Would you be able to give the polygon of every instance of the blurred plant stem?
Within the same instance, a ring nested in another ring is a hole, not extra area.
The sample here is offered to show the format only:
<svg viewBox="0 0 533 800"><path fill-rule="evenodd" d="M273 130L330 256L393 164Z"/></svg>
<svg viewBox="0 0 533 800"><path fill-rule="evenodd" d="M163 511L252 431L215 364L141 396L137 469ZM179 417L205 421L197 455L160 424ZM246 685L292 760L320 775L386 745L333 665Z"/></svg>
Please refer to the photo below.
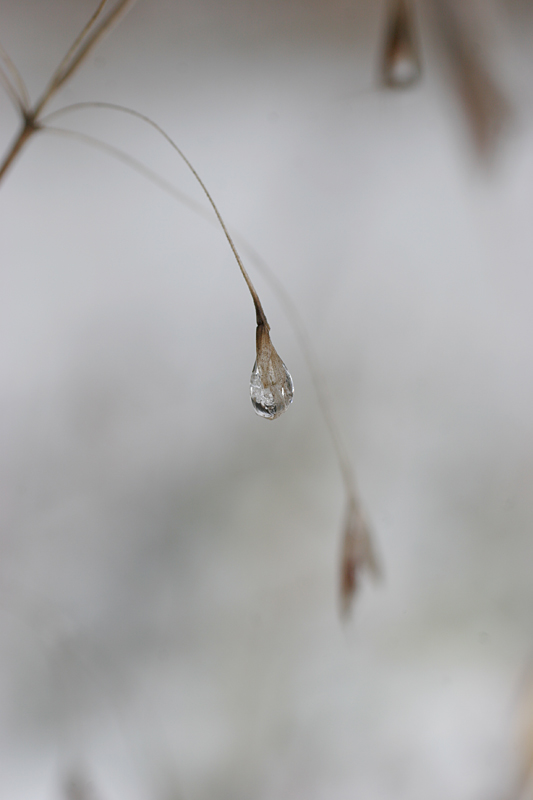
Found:
<svg viewBox="0 0 533 800"><path fill-rule="evenodd" d="M54 72L48 86L32 108L29 101L29 95L23 80L4 48L0 47L0 55L12 77L2 70L2 79L6 89L22 118L22 125L19 132L5 156L0 166L0 181L28 140L41 128L40 117L45 108L61 87L74 73L112 25L134 4L135 0L119 0L98 23L107 1L101 0L96 10L76 38Z"/></svg>

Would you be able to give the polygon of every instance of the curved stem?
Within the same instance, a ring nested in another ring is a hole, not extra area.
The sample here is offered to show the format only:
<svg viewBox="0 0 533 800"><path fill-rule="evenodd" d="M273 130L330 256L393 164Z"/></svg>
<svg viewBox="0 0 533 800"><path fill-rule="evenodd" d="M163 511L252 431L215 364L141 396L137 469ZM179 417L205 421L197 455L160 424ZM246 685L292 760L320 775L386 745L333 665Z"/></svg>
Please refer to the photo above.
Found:
<svg viewBox="0 0 533 800"><path fill-rule="evenodd" d="M319 406L337 458L349 506L354 510L359 507L359 503L353 467L347 450L345 446L332 410L332 406L320 365L304 323L292 299L280 281L257 251L240 233L237 237L240 246L245 252L270 285L284 309L305 359L312 380ZM140 162L120 149L87 134L45 125L42 130L77 139L106 152L124 162L179 201L186 204L193 212L214 223L213 217L205 208Z"/></svg>
<svg viewBox="0 0 533 800"><path fill-rule="evenodd" d="M147 116L135 110L116 104L101 102L84 102L70 105L51 113L40 121L44 126L49 120L65 113L88 108L104 108L120 112L134 117L148 124L160 134L173 148L179 155L192 173L204 192L215 213L233 253L252 298L256 313L256 320L258 325L264 325L269 331L270 327L256 290L245 268L237 249L219 210L205 184L192 164L179 147L161 127Z"/></svg>
<svg viewBox="0 0 533 800"><path fill-rule="evenodd" d="M360 572L366 567L376 580L382 575L380 560L376 555L371 532L365 520L359 499L351 461L333 413L326 383L308 333L296 307L286 290L267 264L245 238L239 235L240 247L247 252L250 259L265 277L284 308L308 366L322 416L331 440L344 485L347 503L345 524L342 542L340 569L340 608L342 618L348 616L354 596L358 588ZM96 138L79 132L47 126L44 130L81 140L106 152L124 162L173 197L188 206L196 213L211 223L215 221L205 208L177 189L169 182L123 151Z"/></svg>
<svg viewBox="0 0 533 800"><path fill-rule="evenodd" d="M88 134L58 127L47 125L42 127L43 131L55 134L83 142L112 156L125 164L170 195L181 202L207 221L216 225L211 212L202 204L194 200L179 190L171 183L147 167L141 162L121 149Z"/></svg>

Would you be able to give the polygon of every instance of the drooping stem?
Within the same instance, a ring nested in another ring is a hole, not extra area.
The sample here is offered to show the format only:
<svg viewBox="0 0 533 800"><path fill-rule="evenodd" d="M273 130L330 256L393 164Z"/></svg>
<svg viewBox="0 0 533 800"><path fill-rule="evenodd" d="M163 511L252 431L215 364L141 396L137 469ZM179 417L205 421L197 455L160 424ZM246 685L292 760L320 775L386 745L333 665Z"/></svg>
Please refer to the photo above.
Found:
<svg viewBox="0 0 533 800"><path fill-rule="evenodd" d="M41 129L46 132L83 142L110 155L128 166L164 191L175 199L187 206L197 214L210 223L216 224L211 212L202 204L178 189L170 182L163 178L144 164L121 149L88 134L58 127L47 125ZM241 244L242 249L246 248Z"/></svg>
<svg viewBox="0 0 533 800"><path fill-rule="evenodd" d="M278 298L292 327L310 373L319 406L335 452L346 494L349 508L354 509L360 506L359 502L353 467L334 415L332 411L332 405L319 362L305 325L294 302L281 282L256 250L242 235L238 234L236 238L241 249L264 276ZM180 202L187 205L194 212L208 221L215 223L211 214L201 205L133 157L116 147L87 134L43 124L44 131L80 140L109 154L125 163ZM54 115L50 114L45 121L51 119Z"/></svg>
<svg viewBox="0 0 533 800"><path fill-rule="evenodd" d="M50 120L60 115L78 110L90 108L102 108L112 110L132 116L148 124L160 134L172 147L178 154L190 170L205 194L213 210L230 246L254 303L257 325L264 325L268 331L270 327L257 292L245 268L238 251L218 208L205 184L192 164L179 147L161 127L149 117L133 109L116 104L103 102L83 102L67 106L46 116L42 121L43 126Z"/></svg>
<svg viewBox="0 0 533 800"><path fill-rule="evenodd" d="M364 567L376 578L382 574L381 564L375 552L372 535L365 520L358 494L351 460L332 410L332 403L320 365L304 323L294 303L284 287L264 260L240 233L236 238L240 247L264 276L280 301L292 326L308 366L317 397L320 410L331 440L344 485L346 498L346 515L341 554L340 589L341 615L346 618L359 583L359 575ZM216 222L206 208L179 190L171 183L122 150L87 134L46 125L43 129L53 133L82 141L111 155L129 166L210 223ZM258 334L262 326L258 324Z"/></svg>

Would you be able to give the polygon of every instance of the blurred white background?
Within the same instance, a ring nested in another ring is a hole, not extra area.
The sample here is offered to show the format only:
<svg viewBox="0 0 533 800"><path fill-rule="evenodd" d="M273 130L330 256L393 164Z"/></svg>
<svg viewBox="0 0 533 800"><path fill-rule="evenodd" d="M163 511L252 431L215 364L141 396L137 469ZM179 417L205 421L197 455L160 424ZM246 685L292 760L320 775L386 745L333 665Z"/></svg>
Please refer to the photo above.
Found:
<svg viewBox="0 0 533 800"><path fill-rule="evenodd" d="M178 142L204 179L229 226L252 242L293 296L317 350L385 566L381 585L365 582L348 625L338 618L337 576L343 506L342 484L301 352L275 295L247 260L271 323L273 342L295 378L295 402L286 415L272 424L254 415L247 386L254 359L255 322L252 304L222 232L127 167L82 143L45 133L35 136L7 175L0 188L1 311L0 797L13 800L493 800L511 797L519 763L516 722L532 647L533 399L532 343L533 9L526 1L476 3L473 42L505 95L511 114L489 157L477 154L429 6L416 8L424 79L407 92L380 89L378 68L387 5L369 0L140 0L54 101L53 108L84 100L116 101L151 116ZM0 6L0 37L36 98L96 5L88 0L4 0ZM142 124L101 109L66 116L61 123L121 147L206 207L201 191L169 145ZM5 95L0 96L0 141L5 152L19 124Z"/></svg>

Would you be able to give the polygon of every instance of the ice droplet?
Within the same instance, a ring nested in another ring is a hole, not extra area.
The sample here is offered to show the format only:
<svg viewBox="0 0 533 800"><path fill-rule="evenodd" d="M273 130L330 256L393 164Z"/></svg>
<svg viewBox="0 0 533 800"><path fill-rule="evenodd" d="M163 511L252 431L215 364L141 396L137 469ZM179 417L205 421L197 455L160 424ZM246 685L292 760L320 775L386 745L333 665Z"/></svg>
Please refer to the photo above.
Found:
<svg viewBox="0 0 533 800"><path fill-rule="evenodd" d="M383 58L383 76L385 84L394 88L405 88L417 82L421 76L421 65L415 28L411 10L407 0L392 0L390 8L391 13Z"/></svg>
<svg viewBox="0 0 533 800"><path fill-rule="evenodd" d="M408 53L398 53L395 58L391 61L390 68L387 77L387 84L394 87L406 87L416 82L420 77L420 68L418 62Z"/></svg>
<svg viewBox="0 0 533 800"><path fill-rule="evenodd" d="M270 419L274 419L281 415L293 401L294 389L292 378L285 365L276 354L278 360L274 367L270 359L265 375L260 369L256 360L250 379L250 388L251 398L254 409L258 415Z"/></svg>
<svg viewBox="0 0 533 800"><path fill-rule="evenodd" d="M258 415L269 419L273 419L279 416L286 410L293 400L294 389L292 378L286 367L273 346L270 338L268 322L259 320L256 331L256 361L254 365L250 381L250 388L251 398L254 409Z"/></svg>

